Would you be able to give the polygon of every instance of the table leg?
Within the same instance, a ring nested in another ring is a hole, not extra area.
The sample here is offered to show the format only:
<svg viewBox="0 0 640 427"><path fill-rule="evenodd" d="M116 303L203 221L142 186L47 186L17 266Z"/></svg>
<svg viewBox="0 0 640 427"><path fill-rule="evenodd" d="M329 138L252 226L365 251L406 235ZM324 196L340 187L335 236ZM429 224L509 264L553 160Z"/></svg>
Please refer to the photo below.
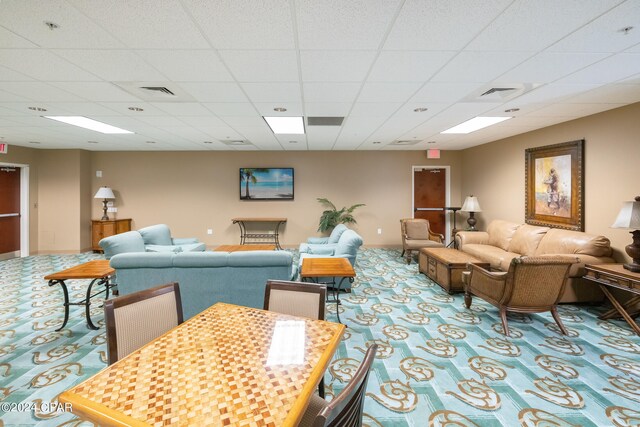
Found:
<svg viewBox="0 0 640 427"><path fill-rule="evenodd" d="M245 241L246 233L246 229L244 224L242 221L238 221L235 223L237 223L240 229L241 234L240 239L240 245L244 245Z"/></svg>
<svg viewBox="0 0 640 427"><path fill-rule="evenodd" d="M612 308L599 316L599 319L603 320L607 320L616 317L620 316L619 312L614 308ZM636 295L621 306L627 311L630 307L636 306L635 305L640 299L640 295ZM631 316L637 315L638 313L631 314Z"/></svg>
<svg viewBox="0 0 640 427"><path fill-rule="evenodd" d="M281 225L283 222L281 221L276 224L276 225L274 238L277 249L282 250L282 247L280 246L279 239L279 229Z"/></svg>
<svg viewBox="0 0 640 427"><path fill-rule="evenodd" d="M94 284L99 280L98 285L107 283L105 291L108 295L109 290L108 285L108 278L98 278L92 280L88 287L86 294L86 298L84 302L85 307L85 311L87 323L88 328L95 330L100 329L94 325L91 319L90 313L91 297L99 294L103 292L102 290L94 295L91 295L91 291Z"/></svg>
<svg viewBox="0 0 640 427"><path fill-rule="evenodd" d="M609 291L605 285L599 284L601 289L610 301L612 304L627 322L636 333L636 334L640 336L640 328L633 320L625 310L615 298Z"/></svg>
<svg viewBox="0 0 640 427"><path fill-rule="evenodd" d="M64 280L50 280L48 284L49 286L53 286L58 283L62 287L64 300L64 318L62 326L55 331L61 331L66 325L68 321L69 317L69 297L67 288Z"/></svg>

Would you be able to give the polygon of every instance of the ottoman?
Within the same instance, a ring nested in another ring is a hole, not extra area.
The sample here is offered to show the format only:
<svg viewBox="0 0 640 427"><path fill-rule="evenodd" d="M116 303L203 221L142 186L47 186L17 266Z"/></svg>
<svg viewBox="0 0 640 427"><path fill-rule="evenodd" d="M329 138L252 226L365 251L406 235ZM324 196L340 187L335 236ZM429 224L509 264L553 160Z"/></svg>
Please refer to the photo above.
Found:
<svg viewBox="0 0 640 427"><path fill-rule="evenodd" d="M458 250L447 248L421 248L419 255L419 271L429 277L450 294L464 291L462 276L463 271L465 271L467 263L471 262L489 270L490 264Z"/></svg>

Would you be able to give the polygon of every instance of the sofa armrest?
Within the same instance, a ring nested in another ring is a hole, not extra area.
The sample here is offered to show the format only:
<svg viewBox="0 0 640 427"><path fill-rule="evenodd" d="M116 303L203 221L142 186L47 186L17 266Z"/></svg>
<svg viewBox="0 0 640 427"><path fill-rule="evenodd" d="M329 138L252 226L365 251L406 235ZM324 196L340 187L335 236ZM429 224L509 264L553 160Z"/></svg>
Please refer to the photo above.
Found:
<svg viewBox="0 0 640 427"><path fill-rule="evenodd" d="M314 244L327 244L329 239L329 237L310 237L307 239L307 243Z"/></svg>
<svg viewBox="0 0 640 427"><path fill-rule="evenodd" d="M200 243L198 239L196 238L172 238L172 241L173 245L179 245L196 243Z"/></svg>
<svg viewBox="0 0 640 427"><path fill-rule="evenodd" d="M465 244L488 244L489 238L488 233L480 231L481 232L465 231L460 231L456 233L455 239L458 248L460 251Z"/></svg>

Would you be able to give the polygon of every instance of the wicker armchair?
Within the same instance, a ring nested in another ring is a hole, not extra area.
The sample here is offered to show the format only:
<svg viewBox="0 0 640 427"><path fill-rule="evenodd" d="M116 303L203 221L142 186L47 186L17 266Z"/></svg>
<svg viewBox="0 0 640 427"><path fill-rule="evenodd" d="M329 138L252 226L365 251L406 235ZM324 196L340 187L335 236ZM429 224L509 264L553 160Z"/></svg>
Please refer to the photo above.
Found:
<svg viewBox="0 0 640 427"><path fill-rule="evenodd" d="M425 219L411 218L407 218L403 219L400 219L403 249L402 256L406 255L407 264L410 264L412 257L412 251L427 247L444 247L444 237L442 234L434 233L430 228L429 221Z"/></svg>
<svg viewBox="0 0 640 427"><path fill-rule="evenodd" d="M504 332L509 337L507 323L506 312L511 311L523 313L535 313L547 311L551 311L553 317L563 334L568 334L557 312L557 305L563 293L571 265L579 261L575 258L567 257L520 257L512 260L507 272L490 272L474 264L469 264L470 270L463 273L463 279L465 290L465 306L470 309L473 294L499 308Z"/></svg>

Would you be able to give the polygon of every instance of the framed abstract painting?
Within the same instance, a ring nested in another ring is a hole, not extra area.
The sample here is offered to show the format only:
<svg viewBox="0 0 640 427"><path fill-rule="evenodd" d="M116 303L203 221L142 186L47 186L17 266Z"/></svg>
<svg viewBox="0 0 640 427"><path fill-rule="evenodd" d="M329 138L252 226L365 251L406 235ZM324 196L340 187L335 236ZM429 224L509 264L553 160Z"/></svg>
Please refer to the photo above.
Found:
<svg viewBox="0 0 640 427"><path fill-rule="evenodd" d="M525 177L526 183L525 206L525 222L532 225L545 226L580 231L584 231L584 211L583 206L584 188L584 162L583 153L584 139L557 144L527 149L525 151Z"/></svg>

